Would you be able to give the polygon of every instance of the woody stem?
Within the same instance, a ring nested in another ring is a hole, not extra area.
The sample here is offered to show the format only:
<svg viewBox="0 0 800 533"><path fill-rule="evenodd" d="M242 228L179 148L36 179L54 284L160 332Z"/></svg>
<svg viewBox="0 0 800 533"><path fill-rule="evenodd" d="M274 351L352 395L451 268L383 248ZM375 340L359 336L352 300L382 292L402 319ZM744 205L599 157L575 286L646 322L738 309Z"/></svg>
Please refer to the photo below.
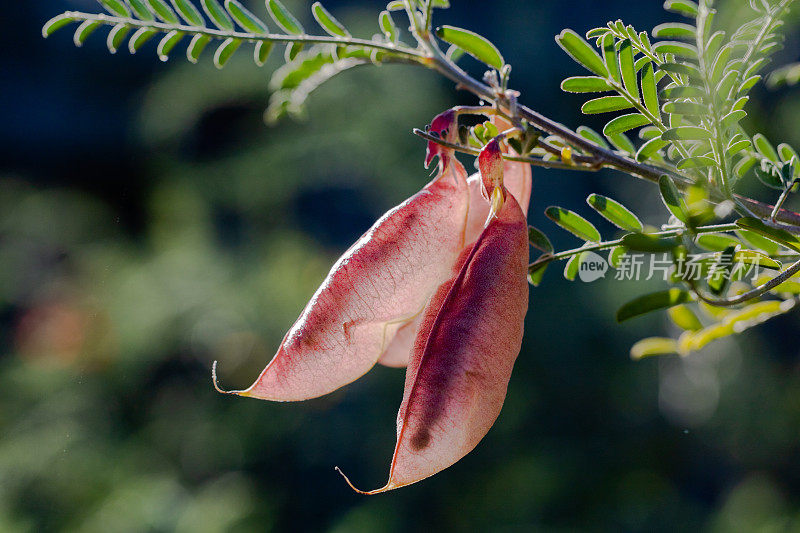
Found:
<svg viewBox="0 0 800 533"><path fill-rule="evenodd" d="M455 83L458 87L468 91L480 98L494 103L503 114L509 115L513 119L523 119L533 126L549 134L558 136L567 144L587 154L574 156L574 161L583 165L572 166L522 158L521 162L549 168L570 168L576 170L596 170L606 167L615 169L651 182L657 183L662 175L669 174L676 178L676 184L681 190L691 185L692 181L685 176L666 169L638 162L624 155L598 145L565 126L550 119L530 108L511 100L508 94L479 81L469 75L444 55L438 47L434 45L430 47L434 55L430 57L427 65ZM773 207L753 199L734 194L733 196L738 208L749 214L755 214L762 218L769 218L773 213ZM774 220L784 229L794 232L800 232L800 214L780 208L775 214ZM465 153L473 153L468 149L459 149Z"/></svg>
<svg viewBox="0 0 800 533"><path fill-rule="evenodd" d="M600 169L589 165L591 160L585 157L579 156L574 156L573 161L586 164L580 165L569 165L560 161L547 161L541 159L503 154L503 159L510 161L526 163L538 167L571 170L578 170L595 171ZM452 143L424 131L415 128L411 132L429 141L459 152L475 156L480 155L480 150L458 144Z"/></svg>
<svg viewBox="0 0 800 533"><path fill-rule="evenodd" d="M534 262L529 266L539 265L543 263L567 259L577 254L589 251L597 251L616 247L622 245L624 239L616 239L618 240L606 241L583 247L565 251L554 254L545 254ZM716 225L698 227L693 230L693 234L720 233L734 231L740 228L735 224L722 224ZM672 237L679 236L687 231L684 227L679 229L667 230L662 232L648 233L650 235L660 237Z"/></svg>

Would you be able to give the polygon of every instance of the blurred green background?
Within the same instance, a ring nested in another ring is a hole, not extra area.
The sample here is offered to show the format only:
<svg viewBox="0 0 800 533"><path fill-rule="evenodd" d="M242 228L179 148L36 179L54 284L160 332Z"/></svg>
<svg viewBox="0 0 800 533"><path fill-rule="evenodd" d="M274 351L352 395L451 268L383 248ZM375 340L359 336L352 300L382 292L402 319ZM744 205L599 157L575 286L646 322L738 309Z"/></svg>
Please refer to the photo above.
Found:
<svg viewBox="0 0 800 533"><path fill-rule="evenodd" d="M800 531L800 378L796 315L784 317L683 360L670 358L632 363L627 350L642 335L676 334L662 315L615 326L612 313L628 298L647 289L641 282L568 283L552 268L543 287L532 291L525 340L503 413L479 447L455 466L417 485L371 499L353 494L332 468L338 464L360 487L382 486L388 470L405 373L378 367L358 382L324 398L299 404L275 404L218 395L210 385L210 364L218 358L223 386L247 386L265 364L337 256L382 213L425 184L424 144L409 132L448 106L475 101L432 73L404 66L359 69L334 80L309 99L309 122L264 126L268 76L278 61L257 69L243 51L220 73L207 57L194 67L177 52L169 63L159 63L151 44L133 58L124 50L111 57L100 33L76 50L66 30L45 41L38 34L43 21L66 9L99 11L93 0L41 0L4 3L0 89L0 514L0 531L397 531L420 530L467 531ZM581 98L559 93L558 82L579 69L562 55L552 37L565 26L582 31L620 17L642 30L671 19L656 2L605 1L456 2L437 22L469 27L493 39L514 66L513 86L522 91L522 101L573 127L588 121L578 115ZM591 175L536 170L530 222L551 232L558 247L578 244L552 227L541 211L555 203L587 213L584 199L589 192L608 194L637 208L649 224L661 223L665 214L652 186L609 172ZM800 142L798 93L760 90L750 105L750 123L777 141ZM329 1L326 6L361 35L372 35L381 1ZM306 1L285 2L312 28ZM791 33L784 60L796 60L797 36ZM742 0L731 0L728 20L736 20ZM609 236L613 228L590 216Z"/></svg>

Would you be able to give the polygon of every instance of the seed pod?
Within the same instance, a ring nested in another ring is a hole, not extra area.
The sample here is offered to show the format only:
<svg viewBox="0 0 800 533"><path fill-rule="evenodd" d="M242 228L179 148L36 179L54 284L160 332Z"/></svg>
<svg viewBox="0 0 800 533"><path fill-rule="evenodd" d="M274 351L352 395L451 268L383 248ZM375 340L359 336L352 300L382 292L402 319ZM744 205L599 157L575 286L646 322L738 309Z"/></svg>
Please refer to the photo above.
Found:
<svg viewBox="0 0 800 533"><path fill-rule="evenodd" d="M252 386L245 390L231 392L237 395L277 401L302 400L321 396L355 380L371 368L390 344L398 329L419 315L439 286L452 276L453 268L464 246L464 227L469 201L465 169L447 151L440 151L439 173L422 191L387 213L338 260L297 321L285 337L277 353ZM457 127L450 127L450 131L457 135Z"/></svg>
<svg viewBox="0 0 800 533"><path fill-rule="evenodd" d="M474 245L465 249L459 261L458 274L441 286L424 313L408 367L404 397L398 415L398 436L387 485L368 494L380 493L417 482L446 468L471 451L486 434L498 416L505 398L508 381L522 342L524 319L528 304L527 264L528 260L527 222L514 196L503 194L502 181L498 188L500 203Z"/></svg>

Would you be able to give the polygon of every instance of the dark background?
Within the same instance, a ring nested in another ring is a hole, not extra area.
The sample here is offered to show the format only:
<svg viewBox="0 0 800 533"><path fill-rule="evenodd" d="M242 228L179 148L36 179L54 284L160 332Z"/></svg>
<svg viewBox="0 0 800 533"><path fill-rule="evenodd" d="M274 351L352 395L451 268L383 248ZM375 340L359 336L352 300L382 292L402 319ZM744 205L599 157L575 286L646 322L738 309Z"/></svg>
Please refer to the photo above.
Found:
<svg viewBox="0 0 800 533"><path fill-rule="evenodd" d="M644 282L569 283L552 267L543 286L532 291L524 344L501 417L474 453L432 479L371 499L353 494L332 468L338 464L363 488L383 485L394 443L394 418L402 396L403 372L379 367L356 383L322 399L296 404L274 404L217 395L210 384L210 363L218 358L223 385L236 389L251 383L338 255L382 213L425 184L424 144L409 132L452 104L476 102L432 73L398 65L363 69L342 75L310 97L308 122L264 126L262 117L277 56L263 69L255 68L244 49L220 72L212 67L208 51L199 65L189 65L178 48L169 63L158 62L151 42L135 56L107 53L103 29L76 50L67 29L44 41L39 28L61 10L101 10L92 0L43 0L4 3L0 84L0 531L365 531L446 530L780 531L800 529L800 375L794 314L688 357L632 362L628 349L641 336L678 334L661 314L617 326L612 315L621 302L648 289ZM620 17L642 30L674 18L654 2L605 1L456 2L436 21L471 28L492 39L514 67L512 86L522 92L522 101L571 127L596 123L579 115L580 98L559 91L560 79L580 72L552 40L564 26L582 32ZM652 186L610 171L593 175L536 170L530 219L564 248L579 244L546 221L542 210L553 203L588 214L584 199L589 192L608 194L636 208L648 224L661 224L666 214ZM777 141L800 143L796 92L758 90L748 122ZM326 6L359 35L372 35L380 1L327 2ZM286 2L311 29L306 2ZM784 61L797 60L796 37L791 31ZM742 2L733 0L724 20L737 20ZM609 237L614 228L589 215Z"/></svg>

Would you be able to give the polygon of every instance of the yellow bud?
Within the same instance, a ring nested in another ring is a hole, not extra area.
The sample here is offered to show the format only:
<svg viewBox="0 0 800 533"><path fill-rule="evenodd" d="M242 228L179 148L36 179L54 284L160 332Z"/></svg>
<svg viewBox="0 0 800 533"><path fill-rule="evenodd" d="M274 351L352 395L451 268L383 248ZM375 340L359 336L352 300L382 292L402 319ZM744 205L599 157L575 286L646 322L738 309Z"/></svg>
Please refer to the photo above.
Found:
<svg viewBox="0 0 800 533"><path fill-rule="evenodd" d="M568 165L573 165L572 152L572 148L569 146L564 146L561 151L561 158L564 163Z"/></svg>

